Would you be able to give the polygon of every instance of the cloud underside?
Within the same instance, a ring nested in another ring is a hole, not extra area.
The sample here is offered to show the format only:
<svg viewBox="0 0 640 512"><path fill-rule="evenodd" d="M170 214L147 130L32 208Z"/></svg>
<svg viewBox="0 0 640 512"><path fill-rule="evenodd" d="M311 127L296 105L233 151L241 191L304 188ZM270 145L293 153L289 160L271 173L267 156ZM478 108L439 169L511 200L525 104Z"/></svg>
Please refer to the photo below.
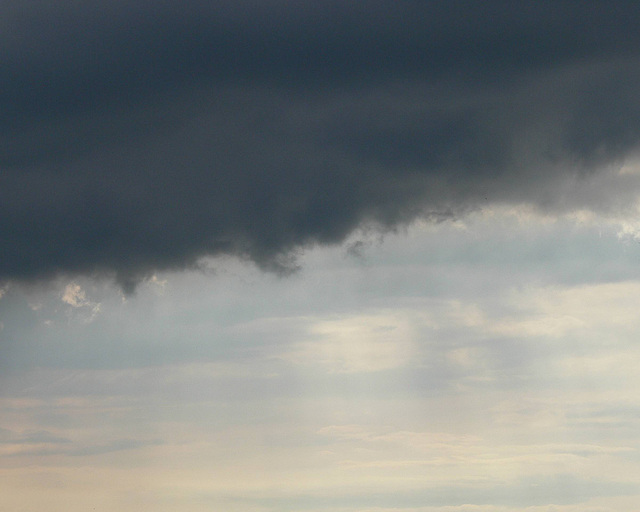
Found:
<svg viewBox="0 0 640 512"><path fill-rule="evenodd" d="M584 208L605 211L630 205L636 197L636 175L616 172L622 162L634 155L640 141L640 99L636 91L640 76L640 9L633 3L619 2L615 10L603 4L531 3L518 8L507 2L369 2L366 6L329 2L294 7L282 1L256 7L237 2L181 6L171 1L152 3L137 1L98 6L45 2L0 8L6 29L1 37L0 75L3 85L0 100L0 279L34 280L61 274L113 274L126 288L155 270L190 267L206 256L227 254L250 259L265 268L285 270L295 249L314 244L336 244L360 226L391 229L420 217L436 221L457 216L491 203L527 203L548 211Z"/></svg>

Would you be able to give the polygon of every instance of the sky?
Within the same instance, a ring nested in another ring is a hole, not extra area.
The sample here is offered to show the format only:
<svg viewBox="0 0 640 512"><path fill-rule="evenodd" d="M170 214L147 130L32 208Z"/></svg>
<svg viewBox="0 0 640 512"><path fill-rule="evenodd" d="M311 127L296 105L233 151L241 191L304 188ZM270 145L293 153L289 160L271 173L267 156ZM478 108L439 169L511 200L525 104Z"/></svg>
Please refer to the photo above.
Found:
<svg viewBox="0 0 640 512"><path fill-rule="evenodd" d="M640 510L640 348L639 344L640 256L640 5L636 2L504 1L237 1L114 0L110 2L40 0L0 4L0 509L21 512L172 512L626 512Z"/></svg>

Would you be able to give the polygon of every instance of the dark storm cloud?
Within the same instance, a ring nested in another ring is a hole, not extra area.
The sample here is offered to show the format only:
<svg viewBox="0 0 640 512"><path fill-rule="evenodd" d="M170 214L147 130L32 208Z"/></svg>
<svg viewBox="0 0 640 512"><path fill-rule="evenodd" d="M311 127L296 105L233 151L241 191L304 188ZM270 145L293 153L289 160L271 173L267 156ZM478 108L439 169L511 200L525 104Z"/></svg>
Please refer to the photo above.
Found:
<svg viewBox="0 0 640 512"><path fill-rule="evenodd" d="M113 273L125 286L156 269L190 266L206 255L229 254L251 258L266 269L286 266L292 250L308 244L340 242L355 228L368 222L387 229L420 216L439 219L460 214L489 201L528 202L547 208L586 206L570 193L574 184L603 172L637 149L640 138L640 31L640 6L635 2L284 2L191 2L127 0L104 3L39 1L2 4L0 19L0 279L40 279L60 273ZM604 189L590 195L588 207L603 208L630 198L631 184L620 181L612 190L628 192L614 198Z"/></svg>

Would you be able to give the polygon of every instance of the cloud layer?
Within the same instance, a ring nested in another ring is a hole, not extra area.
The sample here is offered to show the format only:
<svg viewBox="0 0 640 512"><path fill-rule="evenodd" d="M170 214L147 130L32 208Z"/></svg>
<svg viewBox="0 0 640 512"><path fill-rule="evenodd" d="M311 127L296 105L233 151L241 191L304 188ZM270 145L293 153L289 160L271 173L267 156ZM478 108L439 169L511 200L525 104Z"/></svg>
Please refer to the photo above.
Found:
<svg viewBox="0 0 640 512"><path fill-rule="evenodd" d="M640 106L636 86L640 78L640 7L634 2L617 2L614 8L603 2L485 2L324 2L309 4L233 2L150 2L140 0L105 4L49 1L2 6L0 128L0 279L34 280L61 274L113 274L126 288L155 270L193 266L204 256L229 254L251 259L264 268L286 269L294 249L307 245L339 243L356 228L370 224L386 230L420 217L436 220L459 215L490 202L529 203L551 211L576 207L605 210L630 204L636 193L636 175L617 175L615 167L634 154L640 141Z"/></svg>

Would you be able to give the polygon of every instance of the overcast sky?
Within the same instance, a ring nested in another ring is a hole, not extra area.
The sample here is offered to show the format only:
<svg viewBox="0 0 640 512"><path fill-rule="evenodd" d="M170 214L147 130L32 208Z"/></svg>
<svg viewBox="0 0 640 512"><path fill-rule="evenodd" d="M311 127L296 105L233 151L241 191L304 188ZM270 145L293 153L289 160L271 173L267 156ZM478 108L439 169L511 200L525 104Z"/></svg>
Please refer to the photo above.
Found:
<svg viewBox="0 0 640 512"><path fill-rule="evenodd" d="M0 508L22 512L170 512L630 512L640 500L640 315L640 94L640 5L636 2L367 1L347 2L116 0L110 2L38 1L0 4Z"/></svg>

